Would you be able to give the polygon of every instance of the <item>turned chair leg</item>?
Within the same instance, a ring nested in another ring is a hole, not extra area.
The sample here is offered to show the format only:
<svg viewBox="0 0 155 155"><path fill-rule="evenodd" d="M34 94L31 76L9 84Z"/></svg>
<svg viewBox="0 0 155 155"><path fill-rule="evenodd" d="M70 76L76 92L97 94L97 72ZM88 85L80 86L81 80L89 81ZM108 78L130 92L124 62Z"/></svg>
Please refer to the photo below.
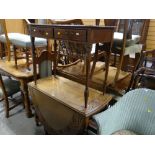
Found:
<svg viewBox="0 0 155 155"><path fill-rule="evenodd" d="M18 69L17 62L17 55L16 48L17 47L13 46L14 52L14 57L16 69Z"/></svg>
<svg viewBox="0 0 155 155"><path fill-rule="evenodd" d="M125 55L123 59L122 67L120 68L124 71L127 71L128 69L129 59L129 55Z"/></svg>
<svg viewBox="0 0 155 155"><path fill-rule="evenodd" d="M30 70L29 65L29 54L28 50L25 51L26 55L26 65L28 70Z"/></svg>

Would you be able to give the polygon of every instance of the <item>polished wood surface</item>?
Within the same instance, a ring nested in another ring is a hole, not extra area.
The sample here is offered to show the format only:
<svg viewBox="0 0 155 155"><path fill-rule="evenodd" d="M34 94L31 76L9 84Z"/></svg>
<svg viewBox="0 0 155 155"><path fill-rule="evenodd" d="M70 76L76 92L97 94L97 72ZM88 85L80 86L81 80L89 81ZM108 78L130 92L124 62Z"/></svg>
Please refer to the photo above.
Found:
<svg viewBox="0 0 155 155"><path fill-rule="evenodd" d="M89 116L93 113L103 108L112 98L111 96L107 94L103 95L102 92L96 90L91 88L89 92L88 104L88 108L86 110L84 104L83 92L85 88L84 85L78 83L62 77L58 76L55 78L53 75L52 77L46 78L41 79L37 80L37 85L34 84L34 82L29 83L29 86L42 92L46 95L56 100L59 100L59 102L82 114L87 117L88 116ZM75 88L77 89L72 89Z"/></svg>
<svg viewBox="0 0 155 155"><path fill-rule="evenodd" d="M27 68L25 66L26 61L24 60L19 60L19 65L17 70L16 67L14 63L14 60L9 61L2 59L4 60L0 60L0 70L5 72L6 73L14 77L19 78L29 78L33 76L33 70L31 69L32 70L27 70Z"/></svg>
<svg viewBox="0 0 155 155"><path fill-rule="evenodd" d="M29 88L30 96L31 94L33 104L35 105L35 109L38 115L39 119L42 123L44 126L46 131L50 134L82 134L86 128L87 127L89 118L94 114L104 109L108 104L112 98L112 96L107 94L103 96L102 92L98 91L94 89L90 89L89 92L88 105L86 109L84 105L85 103L82 93L83 94L85 88L84 85L77 83L63 77L57 76L56 77L52 76L47 78L37 80L37 84L36 86L34 82L32 82L28 84Z"/></svg>
<svg viewBox="0 0 155 155"><path fill-rule="evenodd" d="M24 102L26 113L28 117L31 117L32 115L30 104L29 96L28 92L28 88L27 83L33 80L33 70L29 71L26 69L25 60L19 60L19 67L17 70L14 64L14 61L0 60L0 71L2 74L3 75L8 75L13 77L21 82L21 88L23 92L24 96Z"/></svg>

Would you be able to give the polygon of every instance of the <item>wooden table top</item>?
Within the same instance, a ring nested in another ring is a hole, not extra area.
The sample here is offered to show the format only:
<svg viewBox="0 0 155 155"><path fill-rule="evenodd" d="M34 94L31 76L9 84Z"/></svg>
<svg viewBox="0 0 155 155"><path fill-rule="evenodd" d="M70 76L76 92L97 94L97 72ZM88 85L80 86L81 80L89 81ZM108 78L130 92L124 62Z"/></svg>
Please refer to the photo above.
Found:
<svg viewBox="0 0 155 155"><path fill-rule="evenodd" d="M89 91L88 106L86 110L84 107L84 92L85 86L76 82L74 82L68 79L59 76L55 77L53 76L51 77L45 78L38 80L37 81L37 85L34 84L34 82L30 82L28 85L35 90L37 90L43 93L49 97L58 101L66 106L67 106L74 110L79 112L85 116L89 116L101 110L109 103L112 98L112 96L107 94L103 95L103 93L94 89L90 88Z"/></svg>
<svg viewBox="0 0 155 155"><path fill-rule="evenodd" d="M18 69L16 69L15 64L16 63L12 60L10 61L4 60L0 60L0 71L3 72L4 72L14 77L19 78L29 78L33 76L33 72L32 67L30 71L26 68L26 64L25 60L22 60L22 59L18 61Z"/></svg>

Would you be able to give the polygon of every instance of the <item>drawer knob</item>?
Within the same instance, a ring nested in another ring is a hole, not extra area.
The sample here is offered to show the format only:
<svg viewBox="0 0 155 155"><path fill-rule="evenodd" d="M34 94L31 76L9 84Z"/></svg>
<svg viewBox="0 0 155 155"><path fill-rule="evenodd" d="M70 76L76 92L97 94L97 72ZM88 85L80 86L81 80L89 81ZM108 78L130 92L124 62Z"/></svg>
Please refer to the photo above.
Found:
<svg viewBox="0 0 155 155"><path fill-rule="evenodd" d="M32 30L35 32L36 32L36 29Z"/></svg>
<svg viewBox="0 0 155 155"><path fill-rule="evenodd" d="M46 32L46 35L48 35L48 32Z"/></svg>
<svg viewBox="0 0 155 155"><path fill-rule="evenodd" d="M76 34L76 36L79 36L80 35L77 31Z"/></svg>
<svg viewBox="0 0 155 155"><path fill-rule="evenodd" d="M59 35L62 33L58 32L56 33Z"/></svg>

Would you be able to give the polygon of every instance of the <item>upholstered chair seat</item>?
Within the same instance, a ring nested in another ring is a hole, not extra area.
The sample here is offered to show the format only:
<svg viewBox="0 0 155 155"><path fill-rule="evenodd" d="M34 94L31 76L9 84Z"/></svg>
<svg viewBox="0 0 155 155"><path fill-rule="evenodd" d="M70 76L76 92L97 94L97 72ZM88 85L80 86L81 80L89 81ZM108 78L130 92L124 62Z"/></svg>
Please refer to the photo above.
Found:
<svg viewBox="0 0 155 155"><path fill-rule="evenodd" d="M124 55L128 55L132 54L141 53L141 52L143 45L139 43L140 39L140 35L133 35L132 34L131 39L127 39L126 41ZM115 32L114 35L113 45L113 49L115 49L116 53L120 53L118 52L122 50L123 38L123 33L119 32Z"/></svg>
<svg viewBox="0 0 155 155"><path fill-rule="evenodd" d="M124 56L127 55L136 54L137 53L141 53L143 46L142 44L135 44L127 47L125 47ZM117 46L112 48L118 49L117 50L117 51L121 51L122 48L119 46ZM116 51L116 53L117 53L117 52Z"/></svg>
<svg viewBox="0 0 155 155"><path fill-rule="evenodd" d="M122 46L123 42L123 33L119 32L114 32L113 44L119 46L123 47ZM131 46L135 44L139 43L140 39L141 36L139 35L133 35L132 34L131 39L127 39L126 42L126 47Z"/></svg>
<svg viewBox="0 0 155 155"><path fill-rule="evenodd" d="M11 43L16 46L27 48L31 48L31 43L30 36L25 34L17 33L8 33L8 37ZM44 47L48 44L47 43L46 39L40 38L36 38L35 41L35 46L38 47ZM1 35L0 36L0 41L6 43L5 35L3 34Z"/></svg>
<svg viewBox="0 0 155 155"><path fill-rule="evenodd" d="M10 96L20 91L20 82L19 81L7 78L8 79L3 80L3 81L5 88L6 91L8 96Z"/></svg>
<svg viewBox="0 0 155 155"><path fill-rule="evenodd" d="M11 106L9 103L8 97L12 96L17 93L20 92L22 93L20 89L20 82L7 77L8 78L2 78L2 75L0 75L0 87L1 85L0 90L1 88L0 93L0 100L3 100L4 98L5 114L8 119L9 115L9 111L13 109L21 103L22 102L14 102L13 106L12 104ZM23 95L22 96L23 98Z"/></svg>
<svg viewBox="0 0 155 155"><path fill-rule="evenodd" d="M124 95L115 105L101 113L94 115L93 118L97 124L98 128L98 134L112 134L117 131L122 130L128 130L133 132L136 133L144 135L150 135L155 134L155 102L154 104L155 98L155 92L154 90L141 88L142 89L136 89L129 92Z"/></svg>

